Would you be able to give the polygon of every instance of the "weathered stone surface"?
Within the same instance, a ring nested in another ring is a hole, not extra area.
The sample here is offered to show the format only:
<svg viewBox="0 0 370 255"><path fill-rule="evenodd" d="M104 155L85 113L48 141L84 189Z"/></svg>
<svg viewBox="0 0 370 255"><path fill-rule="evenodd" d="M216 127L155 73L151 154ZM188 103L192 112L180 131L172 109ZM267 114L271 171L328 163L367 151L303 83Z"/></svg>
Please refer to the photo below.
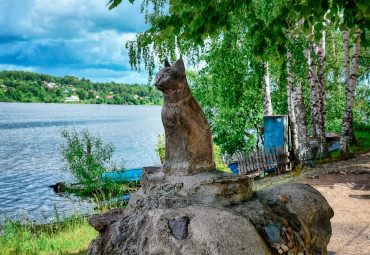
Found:
<svg viewBox="0 0 370 255"><path fill-rule="evenodd" d="M93 228L99 232L101 232L105 230L109 225L123 217L124 213L124 209L122 208L116 208L111 210L100 215L94 214L96 215L92 215L89 219L89 223Z"/></svg>
<svg viewBox="0 0 370 255"><path fill-rule="evenodd" d="M128 208L139 208L143 207L156 208L161 208L182 207L193 204L198 204L209 205L215 207L220 207L239 204L250 199L253 193L251 180L247 177L231 173L216 171L204 172L189 176L178 176L165 173L166 169L149 167L143 169L142 182L141 180L142 187L140 191L135 194L129 202Z"/></svg>
<svg viewBox="0 0 370 255"><path fill-rule="evenodd" d="M303 240L303 244L309 254L313 254L319 251L323 254L327 254L327 247L332 233L331 228L330 219L334 216L334 212L320 192L309 185L296 183L287 184L279 186L257 193L257 196L260 201L264 202L278 215L283 218L288 219L288 222L299 227L300 233L299 237ZM279 200L281 195L285 196L290 200L286 203L283 203ZM295 221L298 219L299 224Z"/></svg>
<svg viewBox="0 0 370 255"><path fill-rule="evenodd" d="M141 188L133 194L126 209L116 209L100 215L94 215L88 221L99 232L99 236L90 243L88 250L89 254L120 254L137 255L182 254L186 255L209 254L215 255L232 254L320 254L327 255L326 248L331 235L330 218L334 215L332 210L323 196L310 186L302 184L287 184L253 194L251 181L247 177L229 173L214 171L212 139L202 111L188 90L182 61L178 61L172 68L168 66L160 72L155 85L163 91L165 99L164 111L162 117L166 132L166 164L161 167L144 167L141 179Z"/></svg>
<svg viewBox="0 0 370 255"><path fill-rule="evenodd" d="M175 255L212 254L216 255L233 254L238 255L271 254L271 253L253 226L247 219L233 214L227 211L208 207L190 206L192 207L173 209L157 209L148 211L146 217L129 217L131 220L123 219L119 225L115 225L115 230L110 230L107 234L111 236L110 240L104 234L94 241L94 245L90 244L89 251L90 254L162 254ZM170 221L180 217L188 217L190 220L187 237L181 240L175 237L168 225ZM134 233L129 227L131 224L137 228ZM109 240L104 244L101 240ZM128 238L120 239L127 236ZM130 221L130 225L126 224Z"/></svg>
<svg viewBox="0 0 370 255"><path fill-rule="evenodd" d="M162 120L165 131L166 139L166 150L164 166L169 167L174 174L186 175L190 175L201 172L215 170L215 165L213 157L213 145L211 132L206 118L203 111L191 93L187 81L185 73L185 67L183 62L180 58L172 67L166 62L164 68L156 74L155 81L155 85L159 90L163 92L164 102L162 109Z"/></svg>

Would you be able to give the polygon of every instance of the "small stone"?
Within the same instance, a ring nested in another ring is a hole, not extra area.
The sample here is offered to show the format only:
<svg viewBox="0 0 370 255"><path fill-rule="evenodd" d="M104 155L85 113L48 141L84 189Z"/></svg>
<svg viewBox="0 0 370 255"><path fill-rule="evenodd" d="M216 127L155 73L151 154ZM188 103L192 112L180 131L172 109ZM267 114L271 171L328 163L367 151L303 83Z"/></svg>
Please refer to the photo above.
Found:
<svg viewBox="0 0 370 255"><path fill-rule="evenodd" d="M280 234L280 230L277 226L273 225L269 225L265 227L265 231L270 240L274 243L278 243L282 242L282 239Z"/></svg>
<svg viewBox="0 0 370 255"><path fill-rule="evenodd" d="M293 243L292 242L288 242L287 246L289 246L287 247L291 249L293 247Z"/></svg>
<svg viewBox="0 0 370 255"><path fill-rule="evenodd" d="M284 251L281 249L279 249L278 252L279 254L283 254Z"/></svg>
<svg viewBox="0 0 370 255"><path fill-rule="evenodd" d="M170 228L173 234L177 239L182 240L186 239L186 238L188 235L188 225L190 221L190 220L188 217L184 216L182 217L177 218L179 219L171 220L169 223Z"/></svg>
<svg viewBox="0 0 370 255"><path fill-rule="evenodd" d="M281 250L282 248L284 252L286 252L290 249L284 244L281 244Z"/></svg>
<svg viewBox="0 0 370 255"><path fill-rule="evenodd" d="M291 250L289 250L288 253L288 255L294 255L294 252Z"/></svg>
<svg viewBox="0 0 370 255"><path fill-rule="evenodd" d="M304 255L304 253L302 252L300 252L296 255Z"/></svg>
<svg viewBox="0 0 370 255"><path fill-rule="evenodd" d="M272 247L277 250L281 249L280 248L280 244L276 243L273 243Z"/></svg>
<svg viewBox="0 0 370 255"><path fill-rule="evenodd" d="M280 201L284 203L287 203L289 200L286 196L282 195L280 195Z"/></svg>

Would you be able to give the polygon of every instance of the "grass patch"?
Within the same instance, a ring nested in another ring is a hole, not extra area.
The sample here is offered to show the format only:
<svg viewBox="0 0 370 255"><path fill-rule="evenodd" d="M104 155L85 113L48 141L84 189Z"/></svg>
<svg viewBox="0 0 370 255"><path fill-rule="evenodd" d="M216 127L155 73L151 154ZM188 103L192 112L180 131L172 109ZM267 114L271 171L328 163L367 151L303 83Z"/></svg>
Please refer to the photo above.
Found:
<svg viewBox="0 0 370 255"><path fill-rule="evenodd" d="M76 214L69 218L64 215L62 221L59 215L55 208L55 220L48 224L23 223L22 221L13 221L9 219L5 219L4 224L0 226L0 255L27 254L38 254L87 254L87 249L90 242L98 236L98 232L88 223L88 217ZM96 206L94 211L101 213L117 207L125 207L127 202L113 199L116 195L107 190L95 192L93 200Z"/></svg>
<svg viewBox="0 0 370 255"><path fill-rule="evenodd" d="M65 220L61 223L56 222L44 225L36 225L30 224L24 225L19 222L13 222L9 220L5 220L5 225L1 227L0 244L0 255L27 254L86 254L89 243L98 236L98 232L91 227L87 221L87 217L78 216L74 216Z"/></svg>

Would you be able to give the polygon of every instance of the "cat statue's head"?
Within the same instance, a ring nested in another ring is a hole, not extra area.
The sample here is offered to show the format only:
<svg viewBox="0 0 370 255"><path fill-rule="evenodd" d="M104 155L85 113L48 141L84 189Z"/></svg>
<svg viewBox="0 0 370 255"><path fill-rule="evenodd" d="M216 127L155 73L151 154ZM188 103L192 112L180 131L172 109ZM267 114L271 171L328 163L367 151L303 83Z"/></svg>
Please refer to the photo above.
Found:
<svg viewBox="0 0 370 255"><path fill-rule="evenodd" d="M156 88L164 93L165 93L169 91L179 90L184 88L188 86L186 81L185 68L184 63L182 59L179 59L172 67L165 59L164 63L164 68L157 73L155 77L155 84Z"/></svg>

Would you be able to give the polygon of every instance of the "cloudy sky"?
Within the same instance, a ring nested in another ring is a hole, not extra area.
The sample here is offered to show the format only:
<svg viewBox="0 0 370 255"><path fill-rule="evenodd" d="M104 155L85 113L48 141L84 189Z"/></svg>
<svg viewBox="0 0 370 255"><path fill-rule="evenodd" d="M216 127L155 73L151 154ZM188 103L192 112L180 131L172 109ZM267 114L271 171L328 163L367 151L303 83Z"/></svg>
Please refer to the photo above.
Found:
<svg viewBox="0 0 370 255"><path fill-rule="evenodd" d="M109 11L106 5L109 0L0 0L0 70L24 70L60 76L69 75L88 78L94 81L111 81L131 83L147 83L147 76L146 72L138 73L130 70L127 51L124 46L126 41L134 38L136 32L143 31L148 28L144 20L144 15L140 13L140 2L132 5L127 1L123 1L119 7Z"/></svg>

